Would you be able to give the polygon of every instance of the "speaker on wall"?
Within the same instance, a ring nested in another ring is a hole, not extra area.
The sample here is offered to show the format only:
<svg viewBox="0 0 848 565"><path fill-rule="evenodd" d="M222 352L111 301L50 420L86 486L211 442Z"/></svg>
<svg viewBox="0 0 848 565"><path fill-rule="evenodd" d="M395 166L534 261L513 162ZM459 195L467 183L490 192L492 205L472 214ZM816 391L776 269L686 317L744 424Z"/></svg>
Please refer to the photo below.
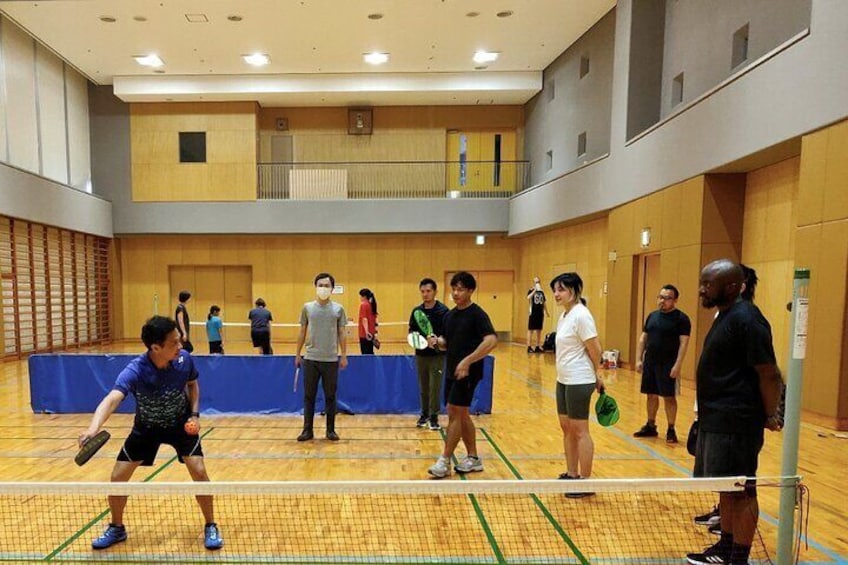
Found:
<svg viewBox="0 0 848 565"><path fill-rule="evenodd" d="M352 135L368 135L372 134L373 122L373 114L371 108L348 108L348 133Z"/></svg>

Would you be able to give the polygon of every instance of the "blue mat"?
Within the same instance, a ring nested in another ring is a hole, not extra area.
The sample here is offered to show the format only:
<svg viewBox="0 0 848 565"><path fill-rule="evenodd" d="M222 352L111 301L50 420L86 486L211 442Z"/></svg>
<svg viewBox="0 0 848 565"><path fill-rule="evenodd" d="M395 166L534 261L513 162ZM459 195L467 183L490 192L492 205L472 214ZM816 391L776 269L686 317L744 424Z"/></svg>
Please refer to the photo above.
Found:
<svg viewBox="0 0 848 565"><path fill-rule="evenodd" d="M201 409L204 414L297 414L303 411L303 376L299 380L297 393L293 391L294 356L226 356L194 355L194 359L200 375ZM128 354L106 355L84 354L40 354L29 357L31 405L35 413L92 413L100 401L112 388L119 373L136 355ZM337 397L339 409L355 413L376 414L419 413L419 391L414 357L402 355L349 356L349 366L339 373ZM471 413L491 413L493 384L494 358L490 356L484 360L484 379L477 388L471 407ZM122 404L118 411L124 413L134 413L135 405L131 395ZM319 384L318 411L323 407L323 395Z"/></svg>

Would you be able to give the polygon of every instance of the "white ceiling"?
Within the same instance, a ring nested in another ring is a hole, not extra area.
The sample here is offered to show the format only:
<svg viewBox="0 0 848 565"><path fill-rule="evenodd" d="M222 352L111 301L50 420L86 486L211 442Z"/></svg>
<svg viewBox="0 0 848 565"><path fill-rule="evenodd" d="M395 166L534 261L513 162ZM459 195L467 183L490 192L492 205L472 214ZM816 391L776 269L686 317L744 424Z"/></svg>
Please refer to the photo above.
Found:
<svg viewBox="0 0 848 565"><path fill-rule="evenodd" d="M523 104L542 88L542 71L616 4L616 0L66 0L37 1L0 0L0 11L100 86L114 84L115 94L126 101L203 100L255 100L265 106L403 105L432 104ZM137 64L132 56L156 53L166 62L161 74ZM471 57L476 50L500 51L500 58L485 69L476 69ZM245 64L240 55L256 52L270 54L271 64L257 69ZM374 51L391 53L388 64L375 68L363 62L361 54ZM207 21L193 24L186 15L203 15ZM115 23L103 23L101 16L115 17ZM369 14L383 14L381 20L368 19ZM233 14L243 17L240 22L228 21ZM509 11L512 15L500 18L497 13Z"/></svg>

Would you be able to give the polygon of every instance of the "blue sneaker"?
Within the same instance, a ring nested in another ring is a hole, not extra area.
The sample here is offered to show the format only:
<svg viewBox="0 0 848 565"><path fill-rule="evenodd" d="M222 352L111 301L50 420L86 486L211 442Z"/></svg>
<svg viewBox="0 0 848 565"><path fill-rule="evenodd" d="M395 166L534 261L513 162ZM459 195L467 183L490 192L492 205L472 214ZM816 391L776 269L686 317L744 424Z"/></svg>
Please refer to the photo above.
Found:
<svg viewBox="0 0 848 565"><path fill-rule="evenodd" d="M204 544L206 549L213 550L220 549L223 545L223 541L216 523L210 523L205 526L205 535Z"/></svg>
<svg viewBox="0 0 848 565"><path fill-rule="evenodd" d="M121 525L110 524L101 536L92 541L92 549L105 549L115 544L126 541L127 537L127 533L125 527Z"/></svg>

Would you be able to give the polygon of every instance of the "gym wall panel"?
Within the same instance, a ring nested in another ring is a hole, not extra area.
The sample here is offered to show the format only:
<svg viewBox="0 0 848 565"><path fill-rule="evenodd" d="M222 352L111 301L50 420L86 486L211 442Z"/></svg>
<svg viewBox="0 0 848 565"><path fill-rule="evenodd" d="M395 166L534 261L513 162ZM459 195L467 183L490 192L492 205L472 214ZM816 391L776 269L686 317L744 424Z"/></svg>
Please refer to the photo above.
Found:
<svg viewBox="0 0 848 565"><path fill-rule="evenodd" d="M828 139L826 158L826 172L824 188L823 221L839 220L848 217L848 121L844 121L827 129Z"/></svg>
<svg viewBox="0 0 848 565"><path fill-rule="evenodd" d="M517 252L521 259L520 270L515 273L512 332L514 339L521 341L526 337L528 314L527 291L532 285L533 278L539 276L547 298L550 317L545 320L543 333L555 331L557 318L562 312L556 304L549 286L550 279L559 273L557 266L571 263L584 281L584 294L588 301L588 305L595 319L603 347L617 347L617 344L608 344L605 338L607 325L608 298L614 298L605 293L604 283L608 280L607 267L607 231L608 219L606 217L562 227L517 239Z"/></svg>
<svg viewBox="0 0 848 565"><path fill-rule="evenodd" d="M38 146L38 135L36 107L35 42L25 32L3 17L0 36L5 74L8 157L10 164L30 172L39 173Z"/></svg>
<svg viewBox="0 0 848 565"><path fill-rule="evenodd" d="M233 201L256 200L256 105L250 102L227 103L131 104L130 109L130 139L133 201L141 202L174 201ZM205 163L179 163L179 132L198 131L206 132L207 154Z"/></svg>
<svg viewBox="0 0 848 565"><path fill-rule="evenodd" d="M38 120L41 166L40 173L44 176L62 183L68 183L68 158L66 132L67 118L65 112L64 63L41 45L36 44L36 76L38 96Z"/></svg>
<svg viewBox="0 0 848 565"><path fill-rule="evenodd" d="M828 128L802 136L802 145L799 178L798 213L798 226L807 226L823 221L824 192L827 164L827 148L829 137Z"/></svg>
<svg viewBox="0 0 848 565"><path fill-rule="evenodd" d="M277 322L296 323L303 303L314 298L313 278L321 271L332 272L338 284L344 286L344 294L333 297L344 306L348 317L355 318L359 304L358 289L364 287L371 288L378 299L381 322L406 321L413 306L420 303L418 280L429 275L441 285L445 272L455 270L513 270L517 255L515 242L504 237L488 236L485 246L476 246L472 234L449 234L422 237L411 235L389 236L355 235L333 236L155 236L118 238L121 250L120 271L122 301L119 306L123 315L123 337L134 339L144 320L151 315L154 302L158 296L160 314L165 313L169 294L168 268L181 265L197 267L223 265L251 267L253 276L252 300L259 296L265 299ZM380 330L384 339L399 340L405 338L406 326L390 326ZM225 312L225 321L243 321L248 312ZM406 256L428 258L424 265L417 265ZM294 335L280 330L278 339L293 339Z"/></svg>
<svg viewBox="0 0 848 565"><path fill-rule="evenodd" d="M88 91L88 81L69 67L65 67L64 71L67 109L67 128L69 163L70 173L69 184L75 188L88 191L88 187L91 177L91 150L89 120Z"/></svg>

